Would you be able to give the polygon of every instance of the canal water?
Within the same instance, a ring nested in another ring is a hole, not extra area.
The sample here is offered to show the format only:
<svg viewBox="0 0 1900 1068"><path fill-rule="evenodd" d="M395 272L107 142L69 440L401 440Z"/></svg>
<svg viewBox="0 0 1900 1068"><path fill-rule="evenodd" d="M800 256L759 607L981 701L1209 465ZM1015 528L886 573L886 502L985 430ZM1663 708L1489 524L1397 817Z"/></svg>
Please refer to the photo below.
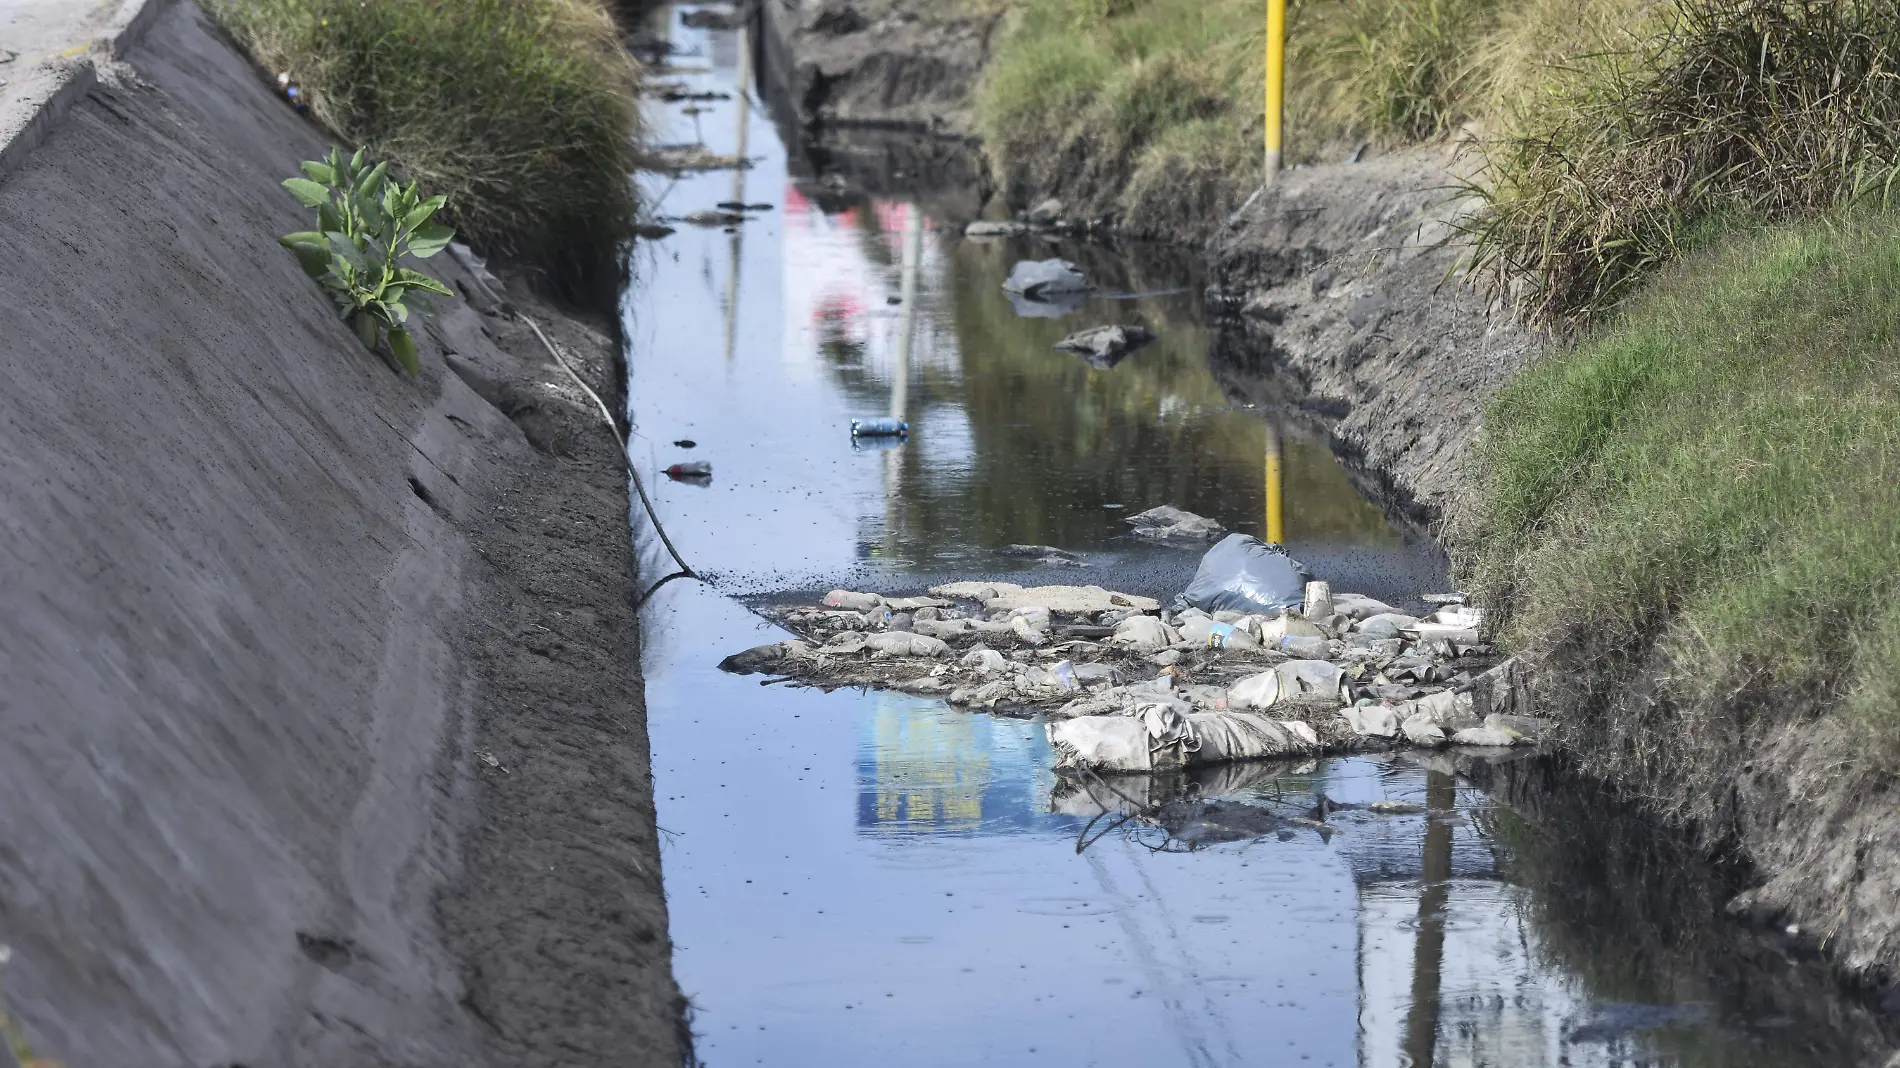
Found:
<svg viewBox="0 0 1900 1068"><path fill-rule="evenodd" d="M1477 785L1536 778L1523 770L1401 755L1234 767L1187 776L1083 781L1056 776L1039 721L978 715L900 693L798 689L718 672L722 656L784 636L748 606L837 587L910 591L953 576L1089 583L1167 597L1184 585L1198 554L1132 543L1121 517L1171 503L1255 534L1263 527L1267 451L1283 453L1287 542L1333 586L1408 604L1447 581L1433 545L1389 523L1300 419L1237 399L1281 394L1223 357L1202 313L1195 268L1159 250L1106 251L1036 239L978 243L938 220L961 190L931 190L929 175L884 174L913 195L880 194L805 169L759 97L747 31L689 28L685 8L661 8L650 31L672 48L653 76L687 99L649 101L655 140L748 158L749 167L644 178L658 215L681 217L725 203L764 205L733 227L689 225L637 248L625 309L635 455L673 541L711 583L671 582L644 609L647 696L676 968L706 1065L825 1065L1802 1066L1851 1062L1872 1042L1811 987L1770 972L1720 920L1720 880L1677 860L1635 862L1600 836L1607 817L1500 801ZM1101 289L1070 308L1014 303L999 286L1017 259L1071 258ZM1067 332L1107 321L1151 327L1157 342L1107 370L1051 348ZM1018 542L1079 552L1087 567L1027 569L992 550ZM904 442L853 442L851 419L896 415L911 423ZM1681 882L1631 894L1628 868L1671 870ZM637 514L648 580L672 569ZM708 461L710 479L670 480L665 467ZM832 151L856 158L879 159L875 139ZM1408 803L1399 815L1358 807L1377 800Z"/></svg>

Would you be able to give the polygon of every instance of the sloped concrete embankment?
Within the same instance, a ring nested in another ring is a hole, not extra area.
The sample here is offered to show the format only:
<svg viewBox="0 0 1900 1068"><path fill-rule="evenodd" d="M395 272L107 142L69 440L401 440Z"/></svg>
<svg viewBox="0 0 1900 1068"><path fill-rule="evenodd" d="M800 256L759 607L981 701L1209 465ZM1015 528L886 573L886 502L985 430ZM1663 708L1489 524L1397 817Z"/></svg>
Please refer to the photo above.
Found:
<svg viewBox="0 0 1900 1068"><path fill-rule="evenodd" d="M637 655L626 486L614 444L520 323L457 301L426 330L421 379L398 377L360 347L274 237L307 224L277 183L326 141L281 105L192 5L168 6L124 65L111 62L37 147L0 180L0 358L9 385L0 397L0 723L0 938L12 951L0 987L37 1053L70 1066L680 1064L684 1053L659 871ZM609 339L516 293L610 396L618 374ZM429 266L467 292L472 279L442 256Z"/></svg>

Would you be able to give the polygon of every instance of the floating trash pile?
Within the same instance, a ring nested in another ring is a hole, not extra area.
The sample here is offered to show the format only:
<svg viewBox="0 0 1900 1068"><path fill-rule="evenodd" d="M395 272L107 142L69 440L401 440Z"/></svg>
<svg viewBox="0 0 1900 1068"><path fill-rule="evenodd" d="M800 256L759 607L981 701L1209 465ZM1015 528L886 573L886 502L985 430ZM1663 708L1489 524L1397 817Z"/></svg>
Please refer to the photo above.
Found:
<svg viewBox="0 0 1900 1068"><path fill-rule="evenodd" d="M1509 746L1534 743L1547 724L1518 712L1520 687L1515 661L1494 664L1478 612L1447 595L1425 616L1411 615L1367 596L1333 593L1325 582L1307 582L1299 602L1274 612L1184 607L1167 610L1155 599L1089 586L1040 586L974 581L934 586L922 595L898 597L836 589L820 603L767 610L797 638L735 653L720 664L726 671L773 674L805 685L876 687L942 697L954 705L1009 715L1045 715L1058 766L1114 771L1148 771L1249 759L1293 757L1394 747Z"/></svg>

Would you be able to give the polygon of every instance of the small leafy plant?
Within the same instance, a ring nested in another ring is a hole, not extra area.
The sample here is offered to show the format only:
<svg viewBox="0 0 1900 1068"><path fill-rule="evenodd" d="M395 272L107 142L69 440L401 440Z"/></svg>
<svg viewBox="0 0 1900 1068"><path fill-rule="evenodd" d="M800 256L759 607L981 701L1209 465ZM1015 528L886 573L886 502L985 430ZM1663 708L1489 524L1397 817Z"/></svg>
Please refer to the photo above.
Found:
<svg viewBox="0 0 1900 1068"><path fill-rule="evenodd" d="M440 280L399 265L403 255L426 259L441 251L453 238L453 230L429 221L447 203L444 196L421 197L417 184L388 181L386 160L368 167L364 149L347 159L334 147L325 162L307 161L300 164L305 177L288 179L282 184L306 206L318 210L318 230L285 234L279 241L294 253L305 271L329 293L366 348L386 355L411 376L420 373L416 343L405 326L411 313L429 312L424 293L453 295Z"/></svg>

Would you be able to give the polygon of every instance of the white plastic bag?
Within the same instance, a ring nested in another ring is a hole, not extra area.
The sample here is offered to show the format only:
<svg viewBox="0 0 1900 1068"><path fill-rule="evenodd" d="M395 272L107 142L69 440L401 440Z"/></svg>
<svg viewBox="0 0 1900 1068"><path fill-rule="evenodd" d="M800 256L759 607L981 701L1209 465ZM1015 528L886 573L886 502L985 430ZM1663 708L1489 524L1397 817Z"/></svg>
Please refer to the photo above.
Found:
<svg viewBox="0 0 1900 1068"><path fill-rule="evenodd" d="M1344 702L1345 675L1340 667L1327 661L1315 660L1289 660L1270 670L1247 677L1227 688L1230 707L1266 709L1292 698L1315 695L1329 695Z"/></svg>

